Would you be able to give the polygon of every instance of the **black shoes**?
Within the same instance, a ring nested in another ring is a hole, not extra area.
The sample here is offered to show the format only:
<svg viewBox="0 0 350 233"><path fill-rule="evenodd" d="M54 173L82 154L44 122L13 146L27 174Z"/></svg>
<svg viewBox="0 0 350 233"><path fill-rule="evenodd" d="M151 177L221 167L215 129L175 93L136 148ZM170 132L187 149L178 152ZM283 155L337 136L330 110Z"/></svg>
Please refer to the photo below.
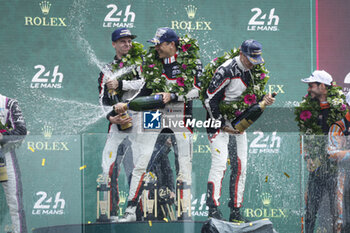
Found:
<svg viewBox="0 0 350 233"><path fill-rule="evenodd" d="M210 218L214 218L220 220L224 220L221 212L217 207L210 207L209 210L208 217Z"/></svg>
<svg viewBox="0 0 350 233"><path fill-rule="evenodd" d="M229 222L240 223L241 223L250 222L242 216L241 216L240 212L240 208L232 208L230 213Z"/></svg>

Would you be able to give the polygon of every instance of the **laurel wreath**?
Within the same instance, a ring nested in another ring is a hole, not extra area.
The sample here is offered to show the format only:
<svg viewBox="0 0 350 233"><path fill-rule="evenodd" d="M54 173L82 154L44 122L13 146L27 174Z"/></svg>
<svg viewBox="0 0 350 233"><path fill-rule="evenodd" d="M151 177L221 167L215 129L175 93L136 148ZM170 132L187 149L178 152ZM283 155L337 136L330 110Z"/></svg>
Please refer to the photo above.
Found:
<svg viewBox="0 0 350 233"><path fill-rule="evenodd" d="M112 70L113 72L124 67L133 66L134 66L138 67L142 65L143 59L142 57L146 55L147 51L143 49L143 45L137 42L133 41L132 46L128 53L129 54L123 55L121 59L117 61L114 61L112 65ZM132 80L136 74L134 70L133 71L133 72L122 76L119 80Z"/></svg>
<svg viewBox="0 0 350 233"><path fill-rule="evenodd" d="M260 64L255 66L251 71L252 82L242 94L237 101L227 102L221 101L219 106L221 114L223 114L226 119L234 119L243 113L247 109L254 104L259 100L266 94L265 89L266 84L270 77L268 75L269 71L265 68L264 64ZM210 63L206 65L203 75L201 79L201 84L202 88L200 92L200 98L203 103L207 95L206 93L210 83L214 74L221 65L229 59L239 56L240 49L234 49L228 52L225 52L223 56L213 59Z"/></svg>
<svg viewBox="0 0 350 233"><path fill-rule="evenodd" d="M128 53L128 54L122 56L122 57L119 61L115 60L112 64L112 72L114 72L120 69L133 66L132 72L129 72L118 78L118 80L133 80L134 78L137 74L136 69L142 65L143 59L147 52L143 48L144 46L140 43L133 41L132 42L132 46ZM119 98L122 98L124 91L116 90L110 90L110 93L113 95L117 94Z"/></svg>
<svg viewBox="0 0 350 233"><path fill-rule="evenodd" d="M308 135L321 135L323 134L321 126L317 124L319 115L321 110L320 105L318 101L312 99L310 95L307 95L302 98L300 105L296 107L294 112L296 117L295 118L301 133ZM345 116L346 112L346 102L344 93L342 92L342 88L338 86L332 85L328 91L327 103L328 102L330 106L327 121L328 128L332 124L341 119Z"/></svg>
<svg viewBox="0 0 350 233"><path fill-rule="evenodd" d="M6 122L4 126L4 123L3 125L0 119L0 130L4 130L8 129L8 123Z"/></svg>
<svg viewBox="0 0 350 233"><path fill-rule="evenodd" d="M175 76L176 83L167 83L167 79L163 71L163 66L162 62L159 58L157 53L154 47L150 48L148 53L145 57L144 65L142 66L143 74L147 87L153 90L153 93L165 92L174 93L185 96L193 87L194 83L194 78L196 74L199 57L199 46L197 40L189 37L187 34L179 39L179 44L178 48L177 48L179 52L176 60L179 66L180 73Z"/></svg>
<svg viewBox="0 0 350 233"><path fill-rule="evenodd" d="M305 152L305 159L310 158L313 160L317 168L322 167L330 171L336 171L336 166L329 161L327 154L327 139L323 136L323 132L321 126L317 124L319 115L321 110L320 103L316 100L312 99L308 94L302 98L302 101L298 107L295 107L295 119L297 123L301 133L304 134L303 141L303 148ZM342 88L334 85L332 85L328 91L328 95L327 100L330 106L327 120L327 124L328 128L334 123L344 117L346 113L345 96L343 92L342 93Z"/></svg>

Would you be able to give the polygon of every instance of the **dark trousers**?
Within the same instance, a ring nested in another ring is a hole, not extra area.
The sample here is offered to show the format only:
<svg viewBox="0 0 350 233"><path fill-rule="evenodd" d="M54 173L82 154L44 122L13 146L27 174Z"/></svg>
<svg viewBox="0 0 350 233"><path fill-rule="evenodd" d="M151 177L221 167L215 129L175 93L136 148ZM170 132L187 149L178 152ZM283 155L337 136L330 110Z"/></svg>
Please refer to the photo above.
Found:
<svg viewBox="0 0 350 233"><path fill-rule="evenodd" d="M326 192L328 192L330 204L330 212L332 219L333 227L336 220L336 207L335 203L336 185L336 179L337 175L336 173L332 174L325 172L320 171L322 170L317 170L309 173L308 185L307 194L306 205L305 228L305 233L313 233L315 225L317 213L323 197Z"/></svg>

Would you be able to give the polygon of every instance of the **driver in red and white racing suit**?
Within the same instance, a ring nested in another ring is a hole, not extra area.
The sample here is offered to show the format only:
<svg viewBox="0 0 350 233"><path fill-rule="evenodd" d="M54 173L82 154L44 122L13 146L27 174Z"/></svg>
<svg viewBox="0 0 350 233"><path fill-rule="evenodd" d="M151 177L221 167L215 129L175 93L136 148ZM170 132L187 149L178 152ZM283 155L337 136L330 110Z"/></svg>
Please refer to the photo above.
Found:
<svg viewBox="0 0 350 233"><path fill-rule="evenodd" d="M240 55L226 61L216 71L209 85L207 92L207 97L205 100L205 106L211 119L215 119L221 121L221 128L208 128L207 130L211 148L212 158L207 187L207 204L209 211L208 217L222 219L221 211L217 208L220 204L219 200L221 196L222 182L226 169L226 163L229 156L230 159L231 171L229 191L230 189L230 200L228 204L231 210L229 221L243 221L240 211L243 201L243 195L245 187L247 160L247 137L245 132L241 134L231 126L232 119L225 119L221 113L219 107L221 101L229 102L232 101L237 101L248 86L253 85L252 78L250 70L256 65L265 62L261 56L262 48L260 43L254 40L247 40L242 43L241 48ZM275 101L270 94L263 96L268 106Z"/></svg>

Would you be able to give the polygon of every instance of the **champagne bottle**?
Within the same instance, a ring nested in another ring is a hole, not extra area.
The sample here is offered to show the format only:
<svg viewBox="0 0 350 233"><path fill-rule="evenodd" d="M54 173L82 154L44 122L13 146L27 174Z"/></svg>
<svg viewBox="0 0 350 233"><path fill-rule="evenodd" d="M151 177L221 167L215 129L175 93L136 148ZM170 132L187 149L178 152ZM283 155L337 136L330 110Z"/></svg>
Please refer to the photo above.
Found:
<svg viewBox="0 0 350 233"><path fill-rule="evenodd" d="M104 69L102 72L106 74L108 78L104 80L118 80L122 77L131 73L135 76L137 75L136 70L137 65L132 65L130 66L124 67L117 70L116 72L112 72L109 70ZM118 91L116 90L108 90L109 94L113 97L117 95L118 93Z"/></svg>
<svg viewBox="0 0 350 233"><path fill-rule="evenodd" d="M128 129L132 127L132 122L128 123L127 123L120 125L120 130L124 130ZM124 119L129 117L129 115L126 110L125 112L121 114L121 118Z"/></svg>
<svg viewBox="0 0 350 233"><path fill-rule="evenodd" d="M240 131L241 132L243 132L251 125L261 116L263 112L266 107L266 104L264 100L263 100L258 103L253 105L242 113L241 115L231 122L232 127ZM274 93L273 92L272 97L274 97L278 94Z"/></svg>
<svg viewBox="0 0 350 233"><path fill-rule="evenodd" d="M142 111L156 109L164 108L165 106L165 104L163 102L163 95L159 94L156 94L156 95L140 97L136 98L125 105L125 109L129 109L135 111Z"/></svg>

